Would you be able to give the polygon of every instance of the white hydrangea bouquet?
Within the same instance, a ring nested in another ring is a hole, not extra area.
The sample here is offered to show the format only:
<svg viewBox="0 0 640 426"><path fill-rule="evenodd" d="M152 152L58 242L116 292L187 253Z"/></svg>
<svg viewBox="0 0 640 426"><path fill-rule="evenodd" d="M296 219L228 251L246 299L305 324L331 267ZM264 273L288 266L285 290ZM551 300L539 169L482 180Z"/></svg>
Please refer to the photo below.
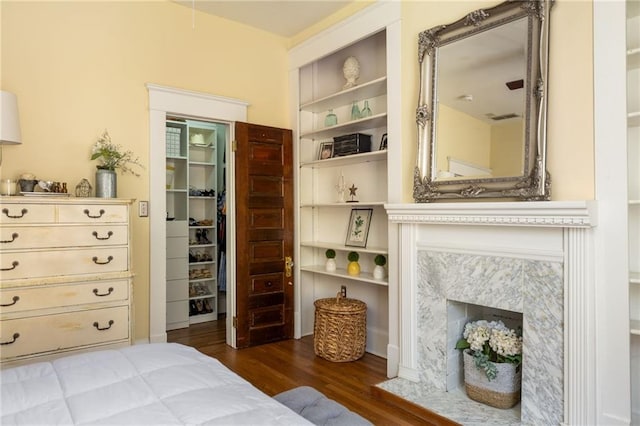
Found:
<svg viewBox="0 0 640 426"><path fill-rule="evenodd" d="M463 334L463 338L458 341L455 349L468 350L473 357L477 368L484 371L489 381L496 378L497 374L497 370L494 363L508 363L515 364L519 370L522 360L522 338L520 330L516 331L512 329L507 328L502 321L493 321L480 320L466 323Z"/></svg>

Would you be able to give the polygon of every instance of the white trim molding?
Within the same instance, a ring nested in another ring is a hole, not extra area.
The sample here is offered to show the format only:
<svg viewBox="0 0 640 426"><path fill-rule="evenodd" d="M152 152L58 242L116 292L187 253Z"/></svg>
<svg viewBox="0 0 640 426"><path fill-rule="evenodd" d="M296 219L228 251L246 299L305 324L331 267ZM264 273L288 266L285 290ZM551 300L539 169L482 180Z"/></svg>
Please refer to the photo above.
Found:
<svg viewBox="0 0 640 426"><path fill-rule="evenodd" d="M410 204L389 204L385 205L391 222L400 223L479 225L528 226L547 227L591 227L597 225L596 209L593 201L570 201L564 202L556 201L536 202L475 203Z"/></svg>
<svg viewBox="0 0 640 426"><path fill-rule="evenodd" d="M541 202L453 203L423 204L386 204L390 222L397 227L398 249L402 264L398 282L399 304L396 312L390 312L390 325L397 321L399 350L398 376L411 381L420 381L424 374L418 351L418 316L416 312L418 269L417 253L421 251L447 252L551 262L562 264L564 327L560 347L564 349L564 357L559 374L561 378L560 401L556 407L556 420L563 416L561 423L571 425L596 423L596 333L595 312L596 298L594 272L595 257L594 228L597 224L597 203L593 201ZM525 421L543 419L545 407L538 407L535 398L528 402ZM526 397L523 392L523 408Z"/></svg>

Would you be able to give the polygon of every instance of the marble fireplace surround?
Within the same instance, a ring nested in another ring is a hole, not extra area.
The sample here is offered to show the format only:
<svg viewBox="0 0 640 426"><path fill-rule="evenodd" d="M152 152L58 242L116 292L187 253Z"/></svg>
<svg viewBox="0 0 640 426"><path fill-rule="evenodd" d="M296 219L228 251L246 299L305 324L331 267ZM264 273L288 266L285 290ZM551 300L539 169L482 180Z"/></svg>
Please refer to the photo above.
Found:
<svg viewBox="0 0 640 426"><path fill-rule="evenodd" d="M397 241L401 263L397 283L390 282L390 328L397 326L397 340L390 331L389 355L398 361L397 377L378 386L463 424L579 424L584 415L583 410L593 391L594 351L595 343L591 334L594 301L592 264L591 227L596 225L594 202L519 202L386 205L390 221L395 226L391 236ZM447 329L449 301L468 303L522 313L525 367L523 371L522 402L515 410L496 410L468 400L463 389L446 392L455 381L447 364L452 338Z"/></svg>

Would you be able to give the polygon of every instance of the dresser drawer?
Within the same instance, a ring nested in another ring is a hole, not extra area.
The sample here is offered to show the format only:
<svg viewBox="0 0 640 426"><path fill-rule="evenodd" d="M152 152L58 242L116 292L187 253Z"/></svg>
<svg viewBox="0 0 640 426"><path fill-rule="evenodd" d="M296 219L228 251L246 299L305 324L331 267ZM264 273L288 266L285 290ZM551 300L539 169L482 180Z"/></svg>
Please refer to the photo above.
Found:
<svg viewBox="0 0 640 426"><path fill-rule="evenodd" d="M28 249L62 247L110 246L128 244L128 227L124 225L84 225L80 226L55 226L25 227L9 226L0 228L0 250Z"/></svg>
<svg viewBox="0 0 640 426"><path fill-rule="evenodd" d="M89 274L98 274L128 270L128 247L102 247L101 248L69 249L14 252L3 252L0 261L0 280L24 279L66 275Z"/></svg>
<svg viewBox="0 0 640 426"><path fill-rule="evenodd" d="M124 223L128 222L128 206L122 205L95 205L87 204L85 205L80 204L76 205L58 205L58 219L59 223L112 223L117 222Z"/></svg>
<svg viewBox="0 0 640 426"><path fill-rule="evenodd" d="M53 223L55 220L55 205L22 203L2 203L0 210L0 224L22 224L45 223Z"/></svg>
<svg viewBox="0 0 640 426"><path fill-rule="evenodd" d="M116 307L43 316L29 317L13 320L0 321L0 341L2 345L1 357L3 360L14 357L88 345L111 342L129 338L129 315L127 306Z"/></svg>
<svg viewBox="0 0 640 426"><path fill-rule="evenodd" d="M119 301L126 301L129 297L129 280L115 280L113 281L101 281L85 282L74 284L56 285L37 287L4 289L0 291L0 306L3 314L48 308L62 307L86 304Z"/></svg>

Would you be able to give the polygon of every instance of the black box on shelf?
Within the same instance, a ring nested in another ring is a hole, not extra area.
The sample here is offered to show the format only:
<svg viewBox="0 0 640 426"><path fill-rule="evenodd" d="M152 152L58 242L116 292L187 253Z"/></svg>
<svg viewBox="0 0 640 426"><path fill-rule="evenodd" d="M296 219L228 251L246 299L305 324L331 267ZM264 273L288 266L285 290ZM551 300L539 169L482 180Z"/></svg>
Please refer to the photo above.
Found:
<svg viewBox="0 0 640 426"><path fill-rule="evenodd" d="M359 133L352 134L334 137L333 152L333 156L336 157L350 155L365 152L371 152L371 135Z"/></svg>

